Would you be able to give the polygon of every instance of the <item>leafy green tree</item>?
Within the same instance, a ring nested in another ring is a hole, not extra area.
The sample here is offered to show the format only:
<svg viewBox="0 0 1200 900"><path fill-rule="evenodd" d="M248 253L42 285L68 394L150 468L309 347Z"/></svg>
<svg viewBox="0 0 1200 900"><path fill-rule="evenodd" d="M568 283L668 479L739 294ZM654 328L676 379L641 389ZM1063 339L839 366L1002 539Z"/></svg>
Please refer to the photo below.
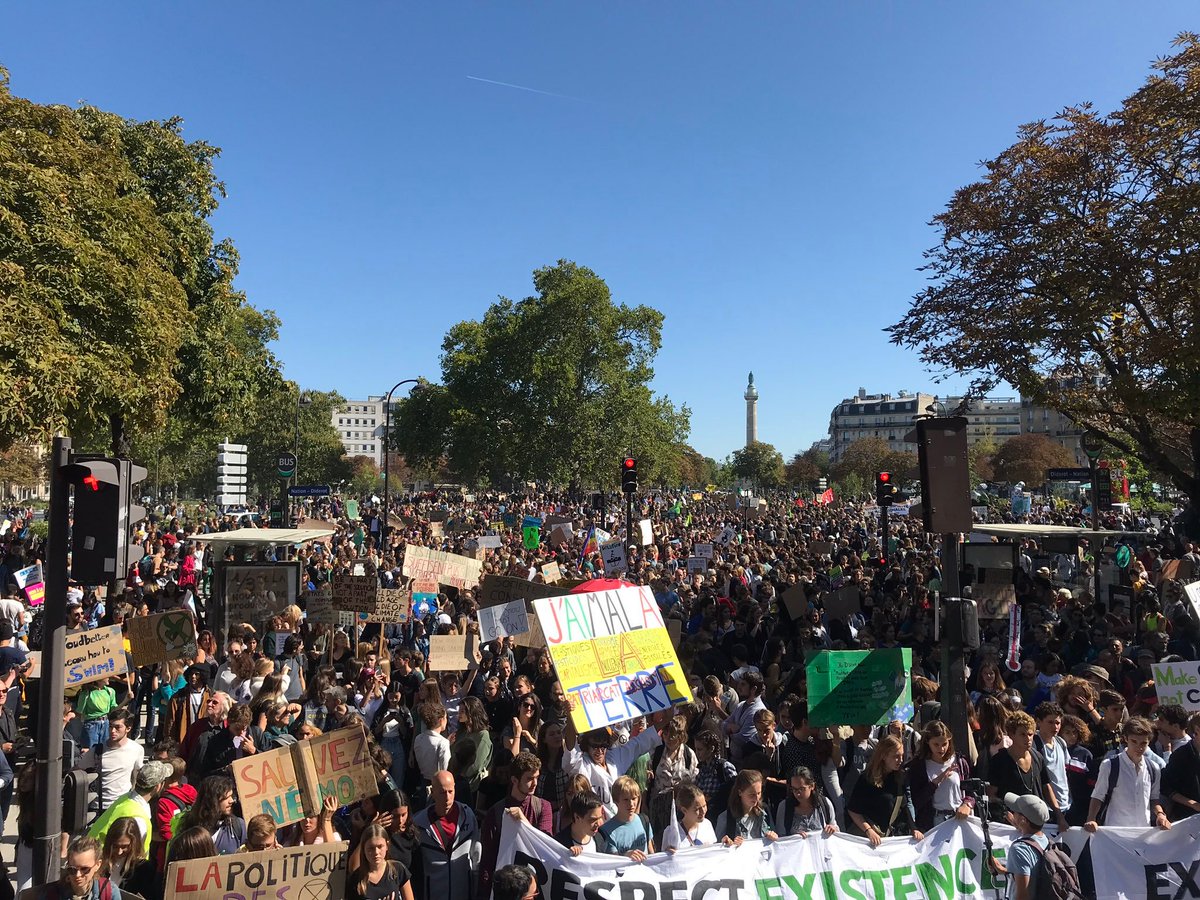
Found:
<svg viewBox="0 0 1200 900"><path fill-rule="evenodd" d="M212 167L220 150L202 141L185 142L179 118L139 123L93 107L42 106L11 96L6 71L0 73L0 218L6 246L0 264L0 367L7 390L0 394L0 444L68 430L82 449L124 449L130 440L137 459L166 461L173 474L198 483L205 477L196 450L242 427L247 408L279 372L268 344L277 337L278 321L272 313L256 311L232 285L238 269L237 252L230 241L215 241L209 219L225 192Z"/></svg>
<svg viewBox="0 0 1200 900"><path fill-rule="evenodd" d="M1074 454L1060 444L1041 434L1025 434L1012 437L1003 444L992 457L991 462L995 478L1003 482L1014 483L1020 481L1031 487L1045 483L1048 468L1075 466Z"/></svg>
<svg viewBox="0 0 1200 900"><path fill-rule="evenodd" d="M990 438L986 438L968 446L968 461L971 487L974 488L981 484L989 482L995 477L992 460L999 449L1000 445Z"/></svg>
<svg viewBox="0 0 1200 900"><path fill-rule="evenodd" d="M517 302L503 298L489 307L481 320L454 324L442 343L442 383L416 390L397 406L392 445L413 466L436 464L444 457L458 477L470 483L503 484L514 478L570 485L612 487L618 482L618 460L631 449L638 458L640 479L647 485L678 479L679 448L688 433L690 411L650 392L653 360L661 344L662 313L644 306L630 307L614 302L606 283L588 268L564 260L533 272L535 294Z"/></svg>
<svg viewBox="0 0 1200 900"><path fill-rule="evenodd" d="M869 493L868 482L856 471L847 471L841 478L833 482L831 486L833 490L835 499L842 500L865 499ZM872 475L870 484L874 484L874 475Z"/></svg>
<svg viewBox="0 0 1200 900"><path fill-rule="evenodd" d="M805 451L795 454L786 467L786 479L789 484L795 486L808 486L829 473L829 454L811 448Z"/></svg>
<svg viewBox="0 0 1200 900"><path fill-rule="evenodd" d="M381 477L379 468L373 458L359 455L349 457L344 461L349 472L349 480L354 493L361 496L365 496L381 491Z"/></svg>
<svg viewBox="0 0 1200 900"><path fill-rule="evenodd" d="M718 477L718 465L715 460L704 456L689 445L682 445L679 451L680 457L680 464L678 485L696 488L702 488L710 484L715 484Z"/></svg>
<svg viewBox="0 0 1200 900"><path fill-rule="evenodd" d="M1174 53L1153 63L1153 75L1113 113L1103 115L1087 103L1020 127L1017 142L986 164L982 179L957 190L944 211L932 220L940 237L926 255L930 284L916 296L904 319L888 329L895 344L917 349L931 369L974 375L973 393L1005 380L1036 402L1060 410L1077 423L1098 430L1114 448L1167 475L1200 510L1200 305L1195 298L1200 276L1200 216L1195 215L1200 172L1200 38L1190 32L1177 37Z"/></svg>
<svg viewBox="0 0 1200 900"><path fill-rule="evenodd" d="M754 442L732 453L731 473L738 478L749 480L758 488L772 489L781 486L785 481L785 469L783 457L772 444L761 442Z"/></svg>

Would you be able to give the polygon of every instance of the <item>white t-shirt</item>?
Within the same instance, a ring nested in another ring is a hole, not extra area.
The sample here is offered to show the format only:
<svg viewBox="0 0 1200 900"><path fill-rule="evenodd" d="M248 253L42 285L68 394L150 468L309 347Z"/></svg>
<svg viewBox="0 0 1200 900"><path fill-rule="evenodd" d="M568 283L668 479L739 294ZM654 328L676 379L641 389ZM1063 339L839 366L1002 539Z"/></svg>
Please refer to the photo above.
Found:
<svg viewBox="0 0 1200 900"><path fill-rule="evenodd" d="M703 819L695 829L690 831L685 831L681 823L677 821L672 823L664 830L661 849L665 851L686 849L695 846L711 845L717 843L715 832L711 820Z"/></svg>
<svg viewBox="0 0 1200 900"><path fill-rule="evenodd" d="M19 631L23 623L25 612L24 604L19 600L8 598L0 598L0 618L9 621L12 625L15 631Z"/></svg>
<svg viewBox="0 0 1200 900"><path fill-rule="evenodd" d="M133 774L143 764L145 752L144 745L127 738L122 745L115 748L106 742L99 760L99 772L101 805L105 810L123 796L132 790Z"/></svg>
<svg viewBox="0 0 1200 900"><path fill-rule="evenodd" d="M927 776L931 783L945 771L949 769L949 774L934 790L933 806L934 810L957 810L962 804L964 799L959 771L955 765L958 756L952 756L950 760L943 764L932 760L925 760Z"/></svg>

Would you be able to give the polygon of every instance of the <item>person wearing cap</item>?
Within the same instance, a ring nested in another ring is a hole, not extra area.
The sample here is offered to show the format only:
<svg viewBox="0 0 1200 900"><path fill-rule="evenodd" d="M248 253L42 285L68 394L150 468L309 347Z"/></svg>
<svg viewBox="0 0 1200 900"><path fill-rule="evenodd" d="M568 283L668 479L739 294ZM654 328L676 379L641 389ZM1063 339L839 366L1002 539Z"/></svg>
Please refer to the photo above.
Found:
<svg viewBox="0 0 1200 900"><path fill-rule="evenodd" d="M173 775L172 764L152 759L143 765L136 775L132 789L109 806L89 829L88 835L103 843L111 824L119 818L133 818L137 823L144 843L143 856L149 856L152 833L152 805L162 790L163 786Z"/></svg>
<svg viewBox="0 0 1200 900"><path fill-rule="evenodd" d="M1045 802L1035 795L1007 793L1003 797L1007 821L1020 832L1020 837L1011 843L1003 863L989 854L985 858L993 873L1007 875L1008 887L1006 897L1010 900L1030 900L1037 895L1035 890L1038 866L1042 853L1049 847L1049 840L1042 830L1049 816L1049 810Z"/></svg>

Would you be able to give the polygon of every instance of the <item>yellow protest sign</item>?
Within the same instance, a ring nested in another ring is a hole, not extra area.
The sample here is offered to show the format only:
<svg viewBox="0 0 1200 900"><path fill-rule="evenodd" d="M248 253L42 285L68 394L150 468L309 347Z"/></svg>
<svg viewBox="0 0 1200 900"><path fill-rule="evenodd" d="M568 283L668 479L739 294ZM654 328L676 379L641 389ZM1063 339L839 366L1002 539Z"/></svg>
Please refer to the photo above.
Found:
<svg viewBox="0 0 1200 900"><path fill-rule="evenodd" d="M559 679L568 695L576 700L571 714L579 732L595 729L692 701L692 696L658 605L648 587L628 587L615 590L536 599L533 604Z"/></svg>

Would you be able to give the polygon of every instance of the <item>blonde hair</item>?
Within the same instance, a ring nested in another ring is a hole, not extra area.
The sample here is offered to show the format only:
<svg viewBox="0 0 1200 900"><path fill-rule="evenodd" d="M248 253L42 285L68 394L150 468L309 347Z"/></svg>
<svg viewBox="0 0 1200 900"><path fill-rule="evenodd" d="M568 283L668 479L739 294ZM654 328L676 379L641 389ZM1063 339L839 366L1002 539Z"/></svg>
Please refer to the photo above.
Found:
<svg viewBox="0 0 1200 900"><path fill-rule="evenodd" d="M885 776L886 760L889 755L898 751L902 754L904 749L902 741L896 736L889 734L882 738L876 746L864 774L870 783L877 787L882 787Z"/></svg>
<svg viewBox="0 0 1200 900"><path fill-rule="evenodd" d="M628 798L641 798L641 789L638 783L632 777L626 776L621 776L613 782L611 789L611 794L614 800L618 800Z"/></svg>

